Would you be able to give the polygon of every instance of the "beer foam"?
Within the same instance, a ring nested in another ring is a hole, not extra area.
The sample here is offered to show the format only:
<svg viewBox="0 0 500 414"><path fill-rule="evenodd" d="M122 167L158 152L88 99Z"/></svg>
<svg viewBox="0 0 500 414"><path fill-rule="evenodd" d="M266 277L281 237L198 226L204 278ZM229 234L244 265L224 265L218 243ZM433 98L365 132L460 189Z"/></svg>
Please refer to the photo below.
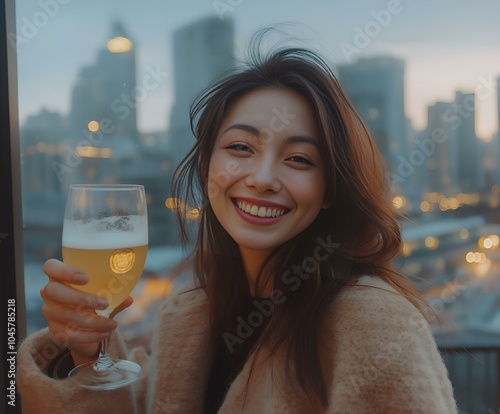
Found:
<svg viewBox="0 0 500 414"><path fill-rule="evenodd" d="M62 245L66 247L85 249L113 249L140 246L148 244L148 228L147 217L141 216L128 216L125 223L128 228L133 229L133 231L124 230L122 225L114 226L114 223L121 218L110 218L103 220L94 220L87 222L80 220L71 220L65 219L63 228Z"/></svg>

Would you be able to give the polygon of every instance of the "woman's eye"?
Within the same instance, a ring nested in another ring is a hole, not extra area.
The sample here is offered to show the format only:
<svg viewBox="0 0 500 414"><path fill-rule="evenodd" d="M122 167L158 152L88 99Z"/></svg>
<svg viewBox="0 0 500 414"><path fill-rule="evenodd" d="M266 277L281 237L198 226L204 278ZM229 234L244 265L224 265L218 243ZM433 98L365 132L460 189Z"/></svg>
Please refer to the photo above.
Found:
<svg viewBox="0 0 500 414"><path fill-rule="evenodd" d="M249 146L244 144L239 143L237 144L233 144L226 147L226 148L231 149L236 151L251 152L251 150Z"/></svg>
<svg viewBox="0 0 500 414"><path fill-rule="evenodd" d="M313 163L311 161L304 157L300 156L296 155L298 156L293 156L288 158L288 160L293 162L296 163L309 165L313 165Z"/></svg>

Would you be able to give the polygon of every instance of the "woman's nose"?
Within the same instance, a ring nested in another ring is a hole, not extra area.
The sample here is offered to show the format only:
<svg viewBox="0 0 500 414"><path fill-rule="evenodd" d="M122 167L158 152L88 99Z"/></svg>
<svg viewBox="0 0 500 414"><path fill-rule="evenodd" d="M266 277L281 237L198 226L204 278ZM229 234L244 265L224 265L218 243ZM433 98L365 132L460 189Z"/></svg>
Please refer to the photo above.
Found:
<svg viewBox="0 0 500 414"><path fill-rule="evenodd" d="M266 191L278 192L281 188L281 181L278 176L278 169L275 160L270 158L266 159L263 159L258 162L252 163L252 165L245 180L246 185L260 192L268 192Z"/></svg>

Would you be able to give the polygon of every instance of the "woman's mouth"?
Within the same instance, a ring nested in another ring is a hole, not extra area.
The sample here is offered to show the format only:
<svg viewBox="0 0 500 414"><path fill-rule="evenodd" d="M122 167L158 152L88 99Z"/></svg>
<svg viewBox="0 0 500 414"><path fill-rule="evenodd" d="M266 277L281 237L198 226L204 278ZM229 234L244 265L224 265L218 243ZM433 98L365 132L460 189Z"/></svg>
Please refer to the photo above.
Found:
<svg viewBox="0 0 500 414"><path fill-rule="evenodd" d="M287 212L287 208L272 207L260 206L243 201L235 200L236 206L242 211L255 217L268 218L280 217Z"/></svg>

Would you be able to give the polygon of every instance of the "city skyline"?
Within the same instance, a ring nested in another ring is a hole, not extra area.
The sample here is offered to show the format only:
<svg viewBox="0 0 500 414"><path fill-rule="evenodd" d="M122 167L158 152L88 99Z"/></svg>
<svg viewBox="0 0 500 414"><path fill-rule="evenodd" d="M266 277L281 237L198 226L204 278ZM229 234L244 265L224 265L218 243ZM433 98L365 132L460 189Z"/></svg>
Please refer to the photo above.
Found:
<svg viewBox="0 0 500 414"><path fill-rule="evenodd" d="M479 103L486 99L490 99L495 100L497 92L499 75L489 79L485 78L480 78L478 84L477 91L479 91ZM342 78L342 71L344 68L349 66L363 64L364 61L381 60L393 60L400 61L405 67L406 65L405 60L385 53L366 56L360 56L344 66L340 65L333 68L335 70L337 77ZM447 100L442 100L440 99L430 103L426 109L427 110L437 104L448 104L451 109L455 103L453 97ZM206 16L177 29L180 30L185 30L186 28L193 27L206 20L214 19L214 16ZM168 109L171 113L167 113L166 118L174 119L174 115L173 110L175 110L176 102L175 95L176 85L172 94L172 107ZM96 49L95 54L95 60L90 65L90 66L95 64L99 61L97 57L102 51L106 42L102 42L99 46L100 49ZM467 92L463 89L460 88L450 92L457 94L463 94L474 95L474 92ZM186 100L181 98L182 106L185 111L184 118L188 117L188 109L189 105L185 102ZM121 22L115 20L109 28L111 34L115 29L116 25L121 26ZM487 141L493 139L495 134L499 130L496 130L491 137L482 137L478 135L476 138ZM40 111L47 110L47 107L41 106L39 112L26 114L28 120L29 116L37 115ZM424 131L429 125L429 121L427 118L425 123L421 129L414 128L416 130ZM70 112L65 113L54 111L64 116L71 116ZM406 95L406 75L403 84L403 89ZM137 102L137 107L132 109L139 111L141 102ZM79 73L86 69L88 66L79 67ZM77 82L81 79L81 72L74 81ZM410 122L414 121L406 112L405 114ZM163 132L167 131L173 124L169 123L166 130L160 130ZM75 85L71 84L70 86L71 94ZM147 135L148 131L140 131L139 127L139 132ZM106 39L107 40L111 39L113 35L109 35ZM477 110L474 111L476 118L477 116ZM496 107L495 111L500 111ZM480 122L475 123L480 125ZM24 125L21 122L21 127ZM493 78L494 83L491 82ZM74 100L74 97L70 99ZM123 29L128 30L128 28ZM135 49L135 41L134 44Z"/></svg>
<svg viewBox="0 0 500 414"><path fill-rule="evenodd" d="M44 154L55 158L49 163L25 163L33 167L34 189L43 187L39 181L48 171L37 171L37 165L49 165L60 181L112 180L122 176L134 177L133 171L147 172L140 167L142 155L148 160L149 172L141 178L147 180L159 175L170 174L192 145L194 139L187 114L190 100L205 84L234 65L232 49L234 30L231 20L221 25L216 17L205 17L180 28L174 35L176 101L171 115L172 123L170 130L155 134L141 134L136 127L136 104L141 102L164 81L153 71L148 74L148 78L136 79L135 72L137 51L127 29L119 22L112 26L106 47L101 48L93 65L82 67L72 89L70 116L43 110L37 115L28 117L30 128L22 128L22 139L27 155ZM412 214L430 211L420 203L430 197L429 192L452 198L462 192L473 194L489 190L484 186L498 183L500 171L495 162L486 168L485 150L490 154L497 153L499 138L492 142L488 149L477 140L475 129L476 106L473 94L467 94L457 91L453 102L437 102L428 107L429 123L426 130L416 131L411 128L405 109L405 62L400 59L373 56L364 57L337 68L339 80L347 95L367 125L389 168L387 178L396 205ZM158 206L159 210L170 209L169 194L163 193ZM134 160L138 161L138 169L134 170L130 163ZM58 142L52 136L57 133L63 139ZM43 125L56 127L51 132Z"/></svg>
<svg viewBox="0 0 500 414"><path fill-rule="evenodd" d="M500 6L492 1L483 1L483 7L472 8L463 2L453 2L454 10L466 13L445 13L449 0L434 2L431 9L406 1L400 1L397 8L387 9L390 2L378 1L358 4L357 8L349 5L335 6L316 0L318 7L314 10L304 4L294 5L277 1L264 9L261 1L253 2L254 7L243 1L236 6L225 9L223 19L234 19L236 36L235 52L241 54L245 44L256 28L278 21L300 22L292 31L297 37L305 39L303 45L310 45L322 51L335 65L345 63L347 57L353 61L360 57L388 55L405 60L408 76L405 82L407 115L416 129L425 129L427 107L438 101L453 101L456 91L471 92L480 87L485 97L477 107L478 134L480 138L490 138L497 130L496 92L490 92L491 86L500 74L500 59L498 49L499 28L492 23L500 14ZM65 114L69 108L69 88L77 76L78 68L92 63L98 50L107 39L112 22L119 18L137 41L138 81L144 76L145 68L157 65L172 74L172 34L176 29L208 15L218 16L213 2L195 2L198 7L189 7L178 4L167 6L151 3L158 6L158 14L137 10L137 5L118 3L110 1L94 10L87 4L61 4L57 13L37 29L37 34L23 43L18 39L19 96L21 124L30 115L36 114L42 107ZM174 97L173 75L169 78L138 107L138 127L143 132L166 130ZM22 35L41 6L19 1L18 14L18 35ZM87 14L94 22L90 31L84 23ZM165 21L158 31L157 24L162 15ZM347 45L357 48L360 53L351 53ZM360 42L363 36L369 36L365 46ZM416 29L426 20L425 31ZM380 33L376 36L370 36L378 26ZM259 7L267 12L257 17ZM76 24L72 31L60 33ZM67 50L63 55L55 50Z"/></svg>

